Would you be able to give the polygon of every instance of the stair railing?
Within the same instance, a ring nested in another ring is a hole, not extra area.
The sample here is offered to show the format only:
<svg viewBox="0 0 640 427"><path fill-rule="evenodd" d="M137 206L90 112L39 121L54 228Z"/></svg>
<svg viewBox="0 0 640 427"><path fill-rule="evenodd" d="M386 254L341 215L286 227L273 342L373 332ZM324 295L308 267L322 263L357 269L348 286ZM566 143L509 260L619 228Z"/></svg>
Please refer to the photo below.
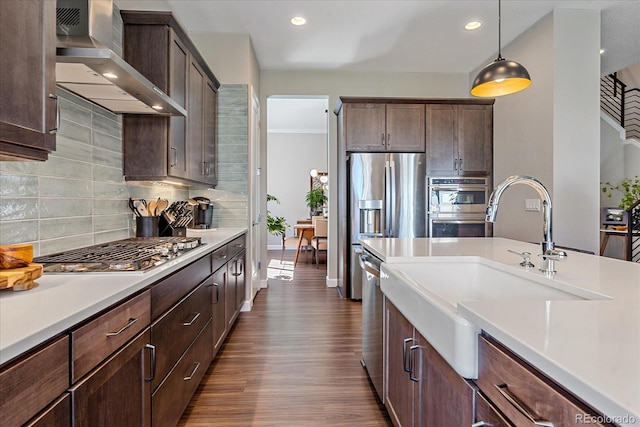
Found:
<svg viewBox="0 0 640 427"><path fill-rule="evenodd" d="M636 88L628 89L626 84L620 81L614 73L601 78L600 86L601 98L601 109L618 123L625 130L627 138L634 138L640 140L640 89Z"/></svg>
<svg viewBox="0 0 640 427"><path fill-rule="evenodd" d="M628 221L626 245L627 244L626 252L628 261L640 262L640 200L637 200L631 207L627 209L627 215Z"/></svg>

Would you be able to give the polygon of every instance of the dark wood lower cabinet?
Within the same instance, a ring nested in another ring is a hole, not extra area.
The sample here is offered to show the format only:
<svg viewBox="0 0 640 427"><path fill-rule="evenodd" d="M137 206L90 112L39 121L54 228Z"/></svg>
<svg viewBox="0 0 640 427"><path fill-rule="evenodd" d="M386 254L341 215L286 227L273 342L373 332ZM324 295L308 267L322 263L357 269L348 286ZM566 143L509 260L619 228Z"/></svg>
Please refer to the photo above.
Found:
<svg viewBox="0 0 640 427"><path fill-rule="evenodd" d="M385 403L394 426L450 427L470 426L474 421L474 409L475 389L472 383L461 377L453 369L388 299L386 305L387 345L387 393Z"/></svg>
<svg viewBox="0 0 640 427"><path fill-rule="evenodd" d="M477 427L483 426L504 427L512 427L513 425L486 399L482 393L477 393L476 422Z"/></svg>
<svg viewBox="0 0 640 427"><path fill-rule="evenodd" d="M150 342L150 332L148 328L111 356L93 371L71 388L74 427L129 427L151 426L150 412L151 394L149 378L152 377L152 357L151 350L146 347Z"/></svg>
<svg viewBox="0 0 640 427"><path fill-rule="evenodd" d="M176 425L207 370L213 358L212 324L210 320L200 334L178 362L160 386L154 393L152 399L152 423L154 427L161 427L165 426L172 427Z"/></svg>
<svg viewBox="0 0 640 427"><path fill-rule="evenodd" d="M65 393L48 407L27 423L26 423L24 427L71 427L71 398L69 393Z"/></svg>
<svg viewBox="0 0 640 427"><path fill-rule="evenodd" d="M226 265L225 267L220 268L213 274L212 279L213 288L212 291L212 314L213 320L212 331L214 351L215 355L220 348L226 335L227 329L227 322L225 316L226 302L226 294L227 270Z"/></svg>

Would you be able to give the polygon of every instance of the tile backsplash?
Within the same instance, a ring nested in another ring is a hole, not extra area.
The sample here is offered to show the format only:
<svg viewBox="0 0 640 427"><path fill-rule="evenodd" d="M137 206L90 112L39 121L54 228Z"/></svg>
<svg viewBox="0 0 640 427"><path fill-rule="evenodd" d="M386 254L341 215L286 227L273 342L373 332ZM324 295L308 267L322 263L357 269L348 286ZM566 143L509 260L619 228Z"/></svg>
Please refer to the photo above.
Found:
<svg viewBox="0 0 640 427"><path fill-rule="evenodd" d="M152 199L163 197L171 201L184 200L197 191L167 184L150 182L125 182L122 169L122 124L121 117L59 88L61 122L56 144L57 148L46 162L0 162L0 244L33 243L35 255L42 255L133 236L135 220L128 206L128 197ZM219 184L217 190L202 190L197 192L214 200L217 215L214 227L246 226L247 174L247 141L245 124L244 135L228 136L221 126L219 157ZM241 123L242 108L228 110L221 105L219 117L228 114ZM239 97L237 84L227 91ZM221 87L221 104L225 103L225 90ZM241 125L230 133L242 134ZM246 124L246 92L245 88L244 112Z"/></svg>

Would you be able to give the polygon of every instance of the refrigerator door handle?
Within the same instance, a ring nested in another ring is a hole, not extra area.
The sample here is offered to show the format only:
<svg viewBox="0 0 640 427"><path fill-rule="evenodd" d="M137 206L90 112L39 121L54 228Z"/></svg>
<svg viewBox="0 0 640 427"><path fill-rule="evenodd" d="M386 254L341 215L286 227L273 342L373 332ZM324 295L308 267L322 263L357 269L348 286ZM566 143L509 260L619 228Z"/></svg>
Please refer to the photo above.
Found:
<svg viewBox="0 0 640 427"><path fill-rule="evenodd" d="M391 219L391 181L391 174L390 161L386 160L385 163L385 178L384 187L385 209L384 216L385 224L384 237L390 237L391 229L390 231Z"/></svg>
<svg viewBox="0 0 640 427"><path fill-rule="evenodd" d="M390 191L391 199L389 204L390 206L390 218L391 216L390 225L390 233L389 237L397 237L397 231L393 230L392 226L396 224L396 182L395 161L391 160L390 162L389 160L390 172L389 174L391 179Z"/></svg>

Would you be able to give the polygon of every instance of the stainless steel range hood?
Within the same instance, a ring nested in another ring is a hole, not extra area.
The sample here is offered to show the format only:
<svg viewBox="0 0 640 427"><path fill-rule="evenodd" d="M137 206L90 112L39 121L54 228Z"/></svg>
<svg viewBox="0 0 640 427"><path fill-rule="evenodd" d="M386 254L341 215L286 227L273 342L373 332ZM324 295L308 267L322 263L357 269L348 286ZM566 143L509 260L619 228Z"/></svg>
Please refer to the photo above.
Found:
<svg viewBox="0 0 640 427"><path fill-rule="evenodd" d="M186 110L119 56L111 48L112 44L113 24L112 20L113 8L112 0L57 0L57 50L56 81L58 85L115 113L170 115L187 116Z"/></svg>

